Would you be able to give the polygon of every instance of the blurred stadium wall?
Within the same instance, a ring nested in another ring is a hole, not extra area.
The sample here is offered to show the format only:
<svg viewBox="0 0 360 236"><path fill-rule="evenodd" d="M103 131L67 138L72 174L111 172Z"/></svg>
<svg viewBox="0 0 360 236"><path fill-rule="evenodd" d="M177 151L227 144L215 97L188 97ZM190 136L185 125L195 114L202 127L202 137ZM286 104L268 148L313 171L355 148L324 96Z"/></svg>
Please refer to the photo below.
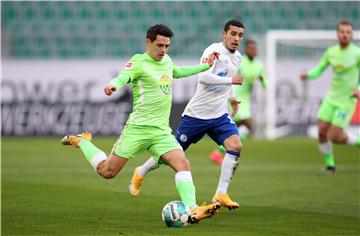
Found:
<svg viewBox="0 0 360 236"><path fill-rule="evenodd" d="M359 2L310 2L282 2L260 2L246 1L210 2L169 1L115 2L33 1L1 1L1 51L2 55L1 98L1 135L58 135L85 130L104 135L119 134L131 109L131 88L124 88L115 96L110 98L103 95L103 88L112 77L116 76L131 55L145 52L145 33L148 27L157 23L163 23L172 28L175 33L169 54L178 65L197 64L204 49L211 43L220 41L224 23L231 18L241 19L246 28L246 38L254 39L258 41L260 59L265 59L267 50L265 46L265 34L270 30L282 29L289 30L334 30L338 20L345 19L354 23L355 29L359 29L360 15ZM284 84L276 89L279 100L277 124L285 122L296 125L295 134L303 134L306 126L314 124L316 120L316 112L322 96L310 98L311 109L303 110L304 104L300 102L304 94L298 94L296 88L299 74L292 71L284 71L289 76ZM320 43L308 50L304 50L304 45L292 45L288 47L279 46L279 55L283 55L287 63L307 62L300 70L306 70L317 63L327 46ZM172 127L176 128L185 105L195 91L197 78L175 81L173 91L174 102L171 123ZM264 108L264 92L256 87L254 95L254 116L258 127L265 126L262 112ZM320 87L328 86L328 80L322 79ZM291 111L296 111L302 115L302 120ZM262 136L261 128L256 132Z"/></svg>

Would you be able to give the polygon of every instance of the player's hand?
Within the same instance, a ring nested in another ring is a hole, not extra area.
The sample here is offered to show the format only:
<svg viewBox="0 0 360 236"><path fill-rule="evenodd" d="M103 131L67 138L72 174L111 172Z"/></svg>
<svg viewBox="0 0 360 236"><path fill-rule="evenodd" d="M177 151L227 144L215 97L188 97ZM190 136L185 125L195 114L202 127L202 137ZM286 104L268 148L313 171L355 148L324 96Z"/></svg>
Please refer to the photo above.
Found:
<svg viewBox="0 0 360 236"><path fill-rule="evenodd" d="M352 97L357 99L360 100L360 90L356 88L353 89L353 93Z"/></svg>
<svg viewBox="0 0 360 236"><path fill-rule="evenodd" d="M219 59L220 53L214 51L214 52L211 53L207 58L206 62L211 66L213 65L214 61Z"/></svg>
<svg viewBox="0 0 360 236"><path fill-rule="evenodd" d="M232 116L235 116L238 111L239 104L240 102L233 97L230 98L230 103L233 111L232 114Z"/></svg>
<svg viewBox="0 0 360 236"><path fill-rule="evenodd" d="M300 78L301 80L305 81L307 78L307 73L301 73Z"/></svg>
<svg viewBox="0 0 360 236"><path fill-rule="evenodd" d="M109 85L105 87L104 90L105 94L109 96L114 92L116 91L116 90L115 86L111 85Z"/></svg>
<svg viewBox="0 0 360 236"><path fill-rule="evenodd" d="M242 85L243 81L243 77L239 75L237 75L233 77L232 80L232 84L238 85Z"/></svg>

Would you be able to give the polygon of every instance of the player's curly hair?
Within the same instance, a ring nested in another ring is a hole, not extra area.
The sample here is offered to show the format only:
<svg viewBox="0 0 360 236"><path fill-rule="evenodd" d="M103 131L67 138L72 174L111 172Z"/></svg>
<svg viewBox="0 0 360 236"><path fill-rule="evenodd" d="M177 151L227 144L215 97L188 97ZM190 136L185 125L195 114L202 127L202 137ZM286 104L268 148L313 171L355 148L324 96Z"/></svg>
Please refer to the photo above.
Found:
<svg viewBox="0 0 360 236"><path fill-rule="evenodd" d="M160 35L171 38L175 35L174 34L170 28L165 25L161 24L157 24L152 26L147 30L146 38L150 40L151 42L155 41L157 35Z"/></svg>

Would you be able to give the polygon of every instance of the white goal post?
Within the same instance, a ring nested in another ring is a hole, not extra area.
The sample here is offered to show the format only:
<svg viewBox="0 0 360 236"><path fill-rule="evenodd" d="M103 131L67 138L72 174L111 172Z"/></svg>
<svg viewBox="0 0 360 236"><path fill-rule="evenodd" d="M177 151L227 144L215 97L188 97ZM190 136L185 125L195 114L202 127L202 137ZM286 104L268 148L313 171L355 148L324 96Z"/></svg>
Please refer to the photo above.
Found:
<svg viewBox="0 0 360 236"><path fill-rule="evenodd" d="M276 96L277 80L277 43L282 40L290 41L297 41L301 40L305 41L314 40L337 40L336 31L332 30L271 30L266 33L266 48L267 52L266 57L266 66L268 74L269 79L269 83L268 87L266 91L265 112L265 137L268 139L275 139L291 133L291 128L287 125L283 125L277 126L276 114L277 110ZM354 40L360 40L360 31L354 31L353 34ZM301 75L297 75L298 77Z"/></svg>

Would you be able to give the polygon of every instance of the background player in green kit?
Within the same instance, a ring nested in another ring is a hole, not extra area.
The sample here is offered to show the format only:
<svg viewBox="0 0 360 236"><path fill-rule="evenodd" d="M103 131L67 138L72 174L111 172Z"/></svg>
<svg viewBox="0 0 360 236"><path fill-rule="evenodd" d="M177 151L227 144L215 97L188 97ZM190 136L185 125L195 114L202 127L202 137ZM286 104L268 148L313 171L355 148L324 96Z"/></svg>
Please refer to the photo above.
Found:
<svg viewBox="0 0 360 236"><path fill-rule="evenodd" d="M244 141L248 136L252 134L253 130L253 126L251 110L251 95L255 81L259 79L263 88L265 89L268 83L267 77L263 63L258 59L256 58L257 54L257 46L255 40L249 40L245 42L245 55L241 59L239 70L239 74L244 78L244 83L241 85L233 85L236 100L241 102L239 106L238 111L234 116L234 120L239 128L239 132L241 141ZM219 146L218 149L214 150L210 155L210 159L216 164L221 165L222 163L225 150L223 146Z"/></svg>
<svg viewBox="0 0 360 236"><path fill-rule="evenodd" d="M319 147L326 164L325 172L330 173L335 173L335 164L332 143L356 145L360 146L360 137L350 133L347 133L343 130L348 126L354 112L356 104L356 99L360 99L359 85L360 55L360 48L354 45L352 42L353 27L351 23L346 21L341 21L337 27L338 44L327 49L318 65L309 72L301 74L300 78L303 80L318 78L329 65L332 67L333 75L330 89L324 98L318 113L318 133Z"/></svg>
<svg viewBox="0 0 360 236"><path fill-rule="evenodd" d="M183 202L189 206L192 212L189 222L193 223L209 217L216 213L220 205L216 203L204 206L196 205L195 188L192 178L189 161L185 157L183 150L171 133L169 121L172 99L172 82L173 78L187 77L209 69L213 63L218 57L218 53L214 52L209 55L207 63L190 67L176 67L167 53L173 33L166 25L154 25L147 30L146 41L147 48L145 54L136 54L129 61L119 76L110 81L104 90L106 95L110 95L126 84L131 83L133 87L133 109L120 136L108 157L104 152L91 143L92 135L88 131L78 135L67 135L62 140L62 144L80 147L86 158L99 175L107 179L114 178L129 160L148 150L158 161L160 160L173 168L176 172L175 177L176 187Z"/></svg>

